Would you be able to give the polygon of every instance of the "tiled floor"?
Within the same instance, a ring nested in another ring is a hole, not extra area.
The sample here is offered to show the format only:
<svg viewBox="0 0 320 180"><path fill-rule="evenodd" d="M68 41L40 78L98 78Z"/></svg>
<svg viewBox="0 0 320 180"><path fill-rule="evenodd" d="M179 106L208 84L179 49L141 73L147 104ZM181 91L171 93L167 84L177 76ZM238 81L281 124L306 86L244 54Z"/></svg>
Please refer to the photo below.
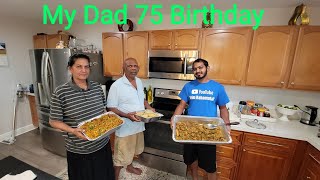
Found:
<svg viewBox="0 0 320 180"><path fill-rule="evenodd" d="M39 130L37 129L32 131L31 131L17 137L16 136L16 141L13 145L8 145L0 143L0 159L11 155L22 161L50 174L55 176L65 169L66 169L67 165L66 158L56 155L42 148L41 142L41 138L39 134Z"/></svg>
<svg viewBox="0 0 320 180"><path fill-rule="evenodd" d="M20 160L52 175L60 177L65 180L67 179L67 175L65 178L62 178L66 171L67 165L66 158L56 155L42 148L41 142L41 138L38 129L31 131L17 137L16 136L16 141L13 145L8 145L0 143L0 160L10 155L15 157ZM144 166L134 162L135 166L139 167L143 170L143 174L140 176L133 175L128 173L123 168L121 171L120 180L180 180L184 180L188 178L173 175Z"/></svg>

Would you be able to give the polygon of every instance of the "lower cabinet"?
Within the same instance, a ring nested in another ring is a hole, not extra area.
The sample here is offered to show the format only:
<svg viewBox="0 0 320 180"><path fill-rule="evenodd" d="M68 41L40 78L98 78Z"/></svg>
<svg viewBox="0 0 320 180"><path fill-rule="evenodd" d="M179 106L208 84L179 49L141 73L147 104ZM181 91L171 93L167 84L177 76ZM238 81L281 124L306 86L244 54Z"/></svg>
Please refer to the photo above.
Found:
<svg viewBox="0 0 320 180"><path fill-rule="evenodd" d="M320 180L320 152L316 149L310 145L309 145L305 155L304 158L303 164L302 164L298 178L298 180Z"/></svg>
<svg viewBox="0 0 320 180"><path fill-rule="evenodd" d="M237 131L232 131L231 136L233 141L232 144L226 145L218 145L216 153L217 153L217 179L220 180L320 180L320 151L315 148L311 145L307 145L307 142L277 137ZM207 179L205 171L201 169L198 170L198 175L204 179Z"/></svg>

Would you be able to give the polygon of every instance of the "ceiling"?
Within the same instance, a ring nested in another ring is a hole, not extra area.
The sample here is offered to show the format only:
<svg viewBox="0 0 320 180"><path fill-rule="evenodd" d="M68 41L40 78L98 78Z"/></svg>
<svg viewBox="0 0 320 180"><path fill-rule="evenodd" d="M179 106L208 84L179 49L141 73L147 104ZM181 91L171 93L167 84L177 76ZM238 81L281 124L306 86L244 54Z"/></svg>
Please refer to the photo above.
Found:
<svg viewBox="0 0 320 180"><path fill-rule="evenodd" d="M207 5L214 4L216 9L231 9L233 4L237 4L238 9L254 9L277 8L294 8L302 2L308 6L316 7L320 7L320 0L169 0L134 0L136 1L122 0L113 1L109 0L92 0L88 1L70 0L5 0L1 0L0 7L0 15L4 15L10 17L12 16L17 17L22 17L26 19L33 19L38 20L42 19L42 8L44 4L48 4L51 10L54 10L59 4L63 5L63 8L68 10L77 9L77 14L83 14L83 8L85 4L91 4L99 8L99 10L106 9L116 10L122 8L124 3L128 5L128 17L139 17L142 11L135 8L136 4L161 4L164 6L160 11L164 14L170 14L170 6L173 4L177 4L186 7L187 3L191 5L191 9L200 9L204 6L210 7Z"/></svg>

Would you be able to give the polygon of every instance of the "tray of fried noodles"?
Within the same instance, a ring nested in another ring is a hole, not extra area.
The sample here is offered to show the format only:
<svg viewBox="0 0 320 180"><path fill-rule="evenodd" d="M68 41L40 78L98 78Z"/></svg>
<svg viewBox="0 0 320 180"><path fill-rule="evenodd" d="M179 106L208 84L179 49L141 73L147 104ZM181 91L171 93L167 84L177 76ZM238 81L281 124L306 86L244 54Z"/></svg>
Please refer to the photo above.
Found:
<svg viewBox="0 0 320 180"><path fill-rule="evenodd" d="M179 115L175 115L173 119L173 128L172 139L176 142L182 143L205 144L213 145L218 144L228 144L232 143L232 139L224 123L223 119L215 117L207 117L193 116ZM209 129L204 125L209 123L218 125L222 125L214 129Z"/></svg>
<svg viewBox="0 0 320 180"><path fill-rule="evenodd" d="M123 125L124 121L116 114L112 112L107 112L103 114L83 122L78 125L78 129L79 128L84 130L83 135L90 141L92 141L100 139L105 137L111 134L121 127Z"/></svg>

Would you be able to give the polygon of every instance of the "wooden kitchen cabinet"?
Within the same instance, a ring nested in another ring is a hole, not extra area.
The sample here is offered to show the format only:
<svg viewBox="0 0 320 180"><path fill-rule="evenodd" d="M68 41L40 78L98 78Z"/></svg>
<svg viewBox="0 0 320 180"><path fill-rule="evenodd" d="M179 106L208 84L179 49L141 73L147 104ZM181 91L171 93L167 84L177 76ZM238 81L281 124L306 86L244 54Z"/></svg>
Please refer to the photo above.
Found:
<svg viewBox="0 0 320 180"><path fill-rule="evenodd" d="M303 164L302 164L298 178L298 180L320 180L320 152L311 145L309 144L308 148L305 154Z"/></svg>
<svg viewBox="0 0 320 180"><path fill-rule="evenodd" d="M147 78L148 74L148 46L149 48L148 41L148 32L144 32L143 31L139 32L135 32L125 33L124 36L124 55L125 59L129 57L135 58L138 62L140 69L138 75L138 77L143 78Z"/></svg>
<svg viewBox="0 0 320 180"><path fill-rule="evenodd" d="M239 85L243 82L245 75L247 65L250 51L253 32L252 28L248 27L242 27L240 28L214 29L206 29L202 31L201 50L201 58L206 59L209 63L210 69L208 72L208 77L217 81L223 84Z"/></svg>
<svg viewBox="0 0 320 180"><path fill-rule="evenodd" d="M58 41L64 41L64 43L66 46L68 45L69 37L68 35L62 34L51 34L49 35L34 35L33 38L34 48L37 49L48 49L52 48L52 49L56 48L56 44L60 42Z"/></svg>
<svg viewBox="0 0 320 180"><path fill-rule="evenodd" d="M288 87L290 89L313 90L320 90L320 75L318 74L320 71L320 62L319 64L320 56L319 46L320 38L320 26L305 26L300 28L297 45L294 60L290 77Z"/></svg>
<svg viewBox="0 0 320 180"><path fill-rule="evenodd" d="M148 34L150 34L150 41L149 39L150 45L150 49L153 50L196 50L199 48L200 30L198 29L182 29L178 30L162 30L152 31Z"/></svg>
<svg viewBox="0 0 320 180"><path fill-rule="evenodd" d="M36 107L35 96L33 95L29 95L27 96L28 98L29 104L32 120L32 124L36 127L40 126L39 125L39 120Z"/></svg>
<svg viewBox="0 0 320 180"><path fill-rule="evenodd" d="M245 85L253 86L276 87L283 88L281 87L286 87L287 83L288 75L290 71L291 66L295 48L298 31L298 28L294 26L271 26L267 27L259 27L254 33L253 41L251 51L249 63Z"/></svg>
<svg viewBox="0 0 320 180"><path fill-rule="evenodd" d="M33 38L34 49L43 49L47 48L47 40L46 35L34 35Z"/></svg>
<svg viewBox="0 0 320 180"><path fill-rule="evenodd" d="M122 69L124 57L123 59L123 34L121 33L103 33L102 36L103 56L103 62L104 76L120 76L123 74Z"/></svg>
<svg viewBox="0 0 320 180"><path fill-rule="evenodd" d="M283 180L287 179L293 157L297 143L298 141L281 138L262 135L248 133L244 133L243 145L241 149L241 155L239 163L239 167L237 177L238 180Z"/></svg>

